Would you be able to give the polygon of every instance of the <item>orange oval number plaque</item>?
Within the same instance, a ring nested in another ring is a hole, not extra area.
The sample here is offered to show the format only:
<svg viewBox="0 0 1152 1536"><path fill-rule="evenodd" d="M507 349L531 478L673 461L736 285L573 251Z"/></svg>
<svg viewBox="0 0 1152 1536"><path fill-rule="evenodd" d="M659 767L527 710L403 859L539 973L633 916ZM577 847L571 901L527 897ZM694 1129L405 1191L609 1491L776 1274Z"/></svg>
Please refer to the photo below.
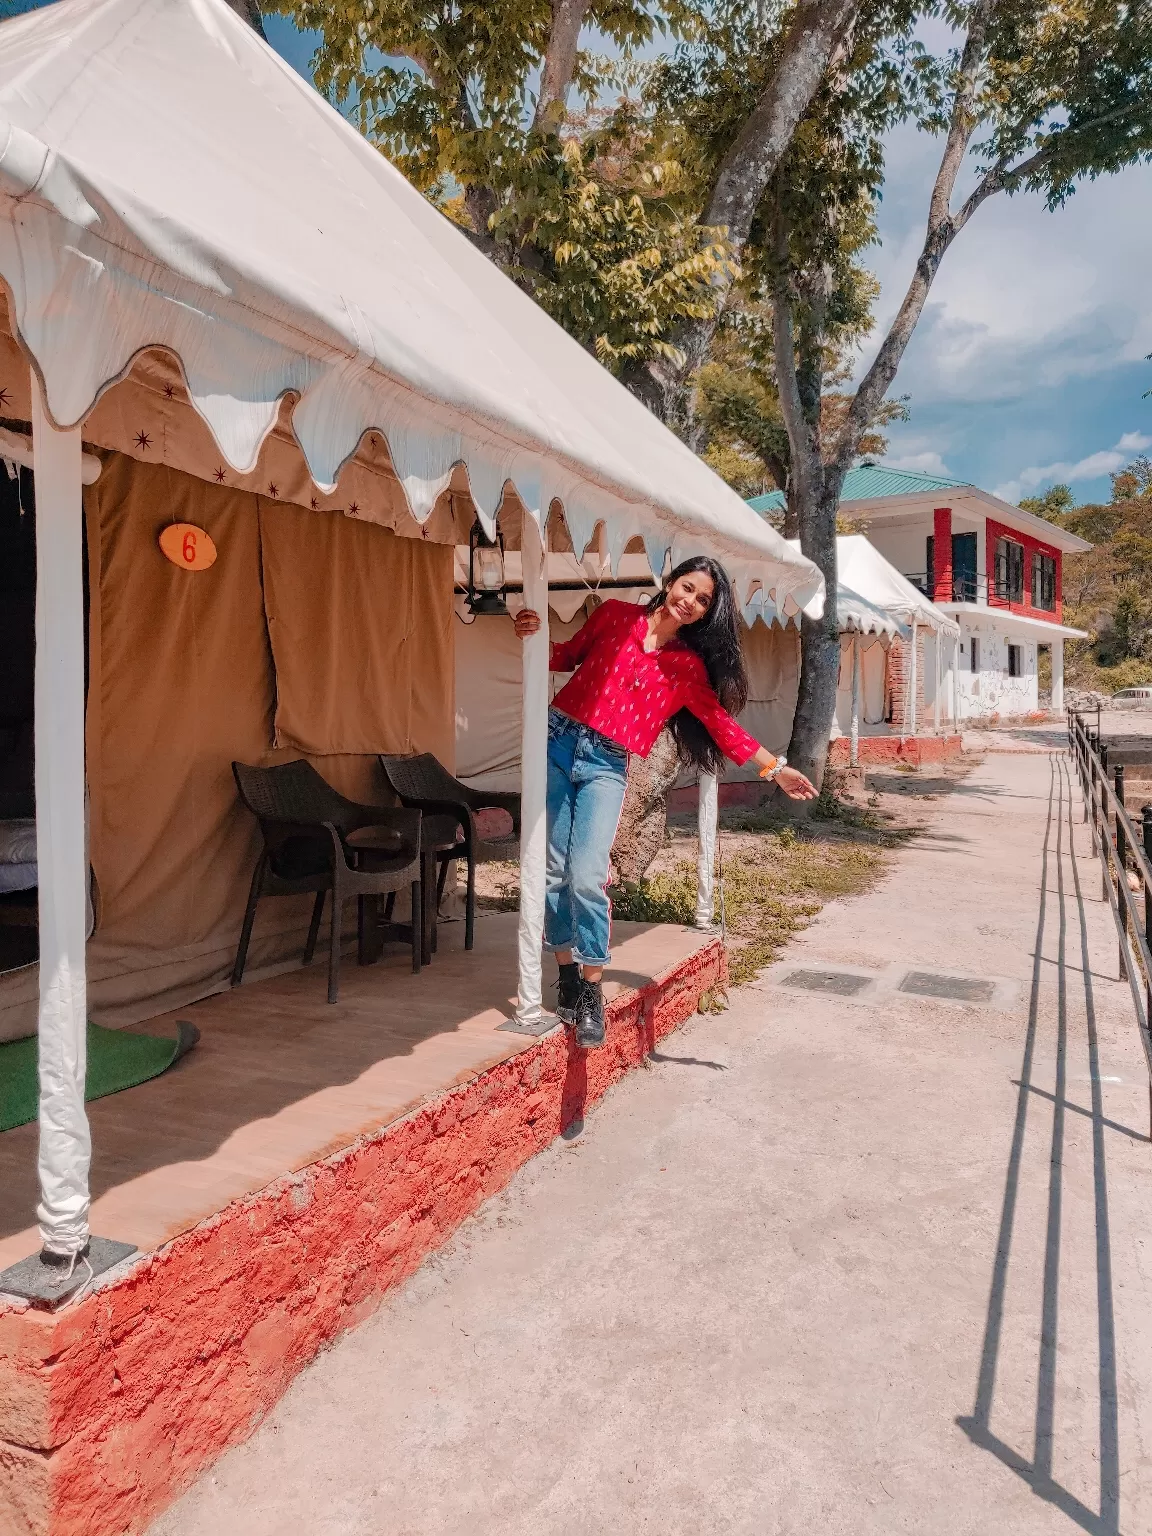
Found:
<svg viewBox="0 0 1152 1536"><path fill-rule="evenodd" d="M159 546L166 558L180 568L191 571L198 571L206 569L213 565L217 557L217 551L213 541L207 532L195 525L184 523L175 523L164 528L159 537Z"/></svg>

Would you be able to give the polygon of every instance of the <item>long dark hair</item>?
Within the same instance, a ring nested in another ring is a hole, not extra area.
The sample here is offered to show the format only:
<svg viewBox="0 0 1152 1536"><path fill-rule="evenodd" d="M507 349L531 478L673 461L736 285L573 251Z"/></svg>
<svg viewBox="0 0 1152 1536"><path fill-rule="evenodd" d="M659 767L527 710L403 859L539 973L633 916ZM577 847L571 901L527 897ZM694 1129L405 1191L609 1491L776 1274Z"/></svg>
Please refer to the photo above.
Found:
<svg viewBox="0 0 1152 1536"><path fill-rule="evenodd" d="M710 557L698 556L683 561L671 571L662 588L645 606L649 615L665 605L668 590L679 577L696 572L710 575L714 588L712 602L702 618L679 629L677 636L703 660L711 687L725 710L736 716L747 704L749 687L739 634L737 605L731 582L722 566ZM683 766L716 773L723 761L723 754L702 723L688 709L681 709L667 722Z"/></svg>

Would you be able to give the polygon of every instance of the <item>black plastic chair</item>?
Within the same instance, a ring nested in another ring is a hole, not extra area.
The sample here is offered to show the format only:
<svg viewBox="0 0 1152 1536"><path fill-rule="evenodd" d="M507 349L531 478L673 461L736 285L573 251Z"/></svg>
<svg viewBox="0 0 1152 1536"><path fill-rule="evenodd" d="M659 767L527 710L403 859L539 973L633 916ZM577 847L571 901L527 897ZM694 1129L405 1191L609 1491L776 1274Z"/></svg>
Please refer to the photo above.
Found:
<svg viewBox="0 0 1152 1536"><path fill-rule="evenodd" d="M359 805L342 797L306 760L261 769L233 761L232 767L242 802L259 821L264 847L254 872L232 978L234 987L242 980L258 901L264 896L316 893L303 963L311 965L327 892L332 892L328 1003L338 1001L341 921L344 902L351 896L359 897L359 927L363 959L366 898L390 895L386 917L390 917L396 891L411 886L412 923L389 925L397 937L411 938L413 972L420 971L423 945L421 886L421 817L418 811ZM349 836L368 827L395 832L395 842L362 850L348 844Z"/></svg>
<svg viewBox="0 0 1152 1536"><path fill-rule="evenodd" d="M450 861L461 857L467 861L465 949L473 949L475 924L475 870L478 863L518 858L521 824L521 795L513 793L501 793L470 788L452 776L431 753L411 756L381 755L380 760L385 776L404 806L421 811L425 816L449 814L456 817L462 836L454 845L438 846L436 856L440 864L436 893L438 912ZM484 809L503 809L513 818L513 833L497 839L481 837L475 814Z"/></svg>

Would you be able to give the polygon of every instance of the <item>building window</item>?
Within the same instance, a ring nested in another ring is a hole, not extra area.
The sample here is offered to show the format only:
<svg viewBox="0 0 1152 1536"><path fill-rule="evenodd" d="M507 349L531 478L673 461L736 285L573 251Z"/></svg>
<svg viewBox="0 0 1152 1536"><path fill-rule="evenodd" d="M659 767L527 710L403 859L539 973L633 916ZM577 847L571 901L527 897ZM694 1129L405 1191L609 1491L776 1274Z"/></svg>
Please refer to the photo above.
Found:
<svg viewBox="0 0 1152 1536"><path fill-rule="evenodd" d="M979 584L977 569L977 535L973 532L952 534L952 601L957 602L974 603L978 600Z"/></svg>
<svg viewBox="0 0 1152 1536"><path fill-rule="evenodd" d="M1021 544L1006 538L999 538L996 543L995 554L995 590L997 598L1005 601L1019 603L1023 601L1024 581L1024 550Z"/></svg>
<svg viewBox="0 0 1152 1536"><path fill-rule="evenodd" d="M1040 610L1054 612L1056 608L1056 561L1054 557L1035 552L1032 558L1031 584L1032 590L1032 606Z"/></svg>
<svg viewBox="0 0 1152 1536"><path fill-rule="evenodd" d="M1009 643L1007 648L1008 652L1008 676L1014 678L1023 677L1023 649L1021 645Z"/></svg>
<svg viewBox="0 0 1152 1536"><path fill-rule="evenodd" d="M975 674L979 671L979 643L977 638L974 636L969 639L969 647L970 671Z"/></svg>

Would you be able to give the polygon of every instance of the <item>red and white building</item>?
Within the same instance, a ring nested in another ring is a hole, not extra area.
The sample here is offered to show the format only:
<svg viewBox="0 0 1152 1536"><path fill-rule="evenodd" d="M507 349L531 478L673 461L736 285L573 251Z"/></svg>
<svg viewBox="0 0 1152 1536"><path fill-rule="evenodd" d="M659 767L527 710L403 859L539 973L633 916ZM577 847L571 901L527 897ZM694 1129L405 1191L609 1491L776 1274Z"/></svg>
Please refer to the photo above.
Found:
<svg viewBox="0 0 1152 1536"><path fill-rule="evenodd" d="M872 542L882 555L960 626L959 637L937 639L930 631L923 634L924 652L917 667L919 719L935 715L936 691L941 691L940 714L949 722L1018 716L1063 708L1063 641L1085 634L1062 623L1063 556L1090 550L1090 543L969 483L865 463L847 475L839 514ZM1046 649L1050 658L1050 690L1042 699L1038 684L1040 658ZM756 510L771 511L783 504L778 494L752 500Z"/></svg>

